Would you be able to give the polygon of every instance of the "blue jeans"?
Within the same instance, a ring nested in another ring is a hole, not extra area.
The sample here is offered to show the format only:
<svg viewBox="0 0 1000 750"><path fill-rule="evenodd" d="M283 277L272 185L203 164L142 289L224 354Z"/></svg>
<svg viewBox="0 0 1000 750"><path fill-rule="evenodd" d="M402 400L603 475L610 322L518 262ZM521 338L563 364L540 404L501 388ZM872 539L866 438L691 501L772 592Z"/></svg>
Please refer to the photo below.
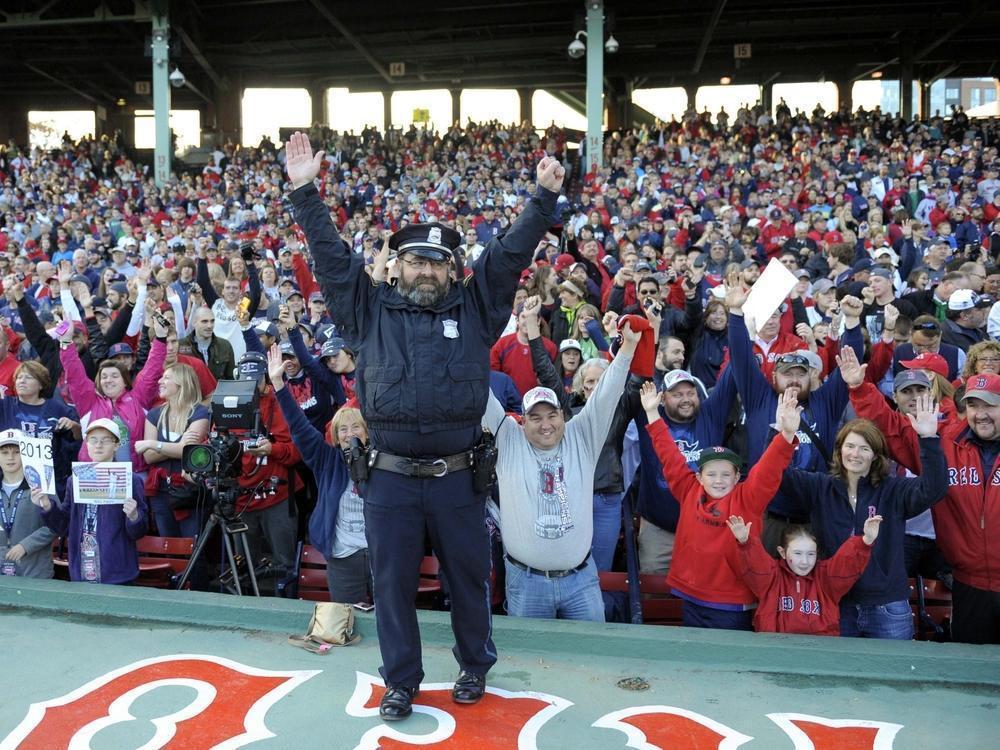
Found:
<svg viewBox="0 0 1000 750"><path fill-rule="evenodd" d="M593 498L593 527L592 556L599 572L610 571L621 530L621 509L623 493L608 493L602 494L594 493Z"/></svg>
<svg viewBox="0 0 1000 750"><path fill-rule="evenodd" d="M879 605L867 605L841 604L840 628L842 637L858 637L907 640L913 639L914 628L912 610L906 599Z"/></svg>
<svg viewBox="0 0 1000 750"><path fill-rule="evenodd" d="M583 569L560 578L551 578L529 573L505 559L507 608L509 615L518 617L583 620L599 622L605 622L604 604L600 588L596 564L591 556Z"/></svg>

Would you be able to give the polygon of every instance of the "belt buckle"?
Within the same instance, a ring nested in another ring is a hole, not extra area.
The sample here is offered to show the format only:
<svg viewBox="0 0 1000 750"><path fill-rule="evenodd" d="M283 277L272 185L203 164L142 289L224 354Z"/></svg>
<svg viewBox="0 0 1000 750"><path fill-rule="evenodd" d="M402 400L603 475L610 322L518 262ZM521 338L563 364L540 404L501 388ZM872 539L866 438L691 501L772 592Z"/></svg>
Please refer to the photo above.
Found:
<svg viewBox="0 0 1000 750"><path fill-rule="evenodd" d="M448 474L448 464L444 459L440 458L429 463L427 467L431 468L440 466L441 470L437 473L432 473L431 476L436 478L440 478Z"/></svg>

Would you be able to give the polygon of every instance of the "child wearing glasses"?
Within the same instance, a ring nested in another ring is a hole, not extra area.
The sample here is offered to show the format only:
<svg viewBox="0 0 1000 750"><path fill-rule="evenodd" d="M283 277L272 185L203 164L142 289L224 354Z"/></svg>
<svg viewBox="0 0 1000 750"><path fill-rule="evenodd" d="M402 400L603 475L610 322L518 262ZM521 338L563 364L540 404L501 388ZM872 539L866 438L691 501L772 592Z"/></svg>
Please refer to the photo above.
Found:
<svg viewBox="0 0 1000 750"><path fill-rule="evenodd" d="M62 504L38 490L32 490L31 501L41 509L46 525L58 535L66 536L71 580L92 583L121 584L132 582L139 574L135 541L145 535L148 511L141 478L132 472L132 496L121 504L92 504L75 502L73 483L68 481ZM100 418L89 423L85 431L86 446L91 462L113 462L121 441L119 426L112 419Z"/></svg>

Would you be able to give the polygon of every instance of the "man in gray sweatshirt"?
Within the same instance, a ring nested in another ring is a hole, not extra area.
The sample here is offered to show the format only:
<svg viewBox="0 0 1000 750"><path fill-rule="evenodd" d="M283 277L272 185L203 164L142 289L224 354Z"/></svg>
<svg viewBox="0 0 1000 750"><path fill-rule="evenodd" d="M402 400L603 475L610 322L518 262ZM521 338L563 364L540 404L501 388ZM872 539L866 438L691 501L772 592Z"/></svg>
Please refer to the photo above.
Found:
<svg viewBox="0 0 1000 750"><path fill-rule="evenodd" d="M631 361L641 335L626 325L622 328L623 345L582 411L569 422L565 422L558 398L551 389L536 386L523 397L523 427L506 417L501 404L491 395L483 423L497 439L501 535L505 546L507 610L513 616L604 621L604 610L597 569L590 553L593 534L593 481L595 468L629 372Z"/></svg>

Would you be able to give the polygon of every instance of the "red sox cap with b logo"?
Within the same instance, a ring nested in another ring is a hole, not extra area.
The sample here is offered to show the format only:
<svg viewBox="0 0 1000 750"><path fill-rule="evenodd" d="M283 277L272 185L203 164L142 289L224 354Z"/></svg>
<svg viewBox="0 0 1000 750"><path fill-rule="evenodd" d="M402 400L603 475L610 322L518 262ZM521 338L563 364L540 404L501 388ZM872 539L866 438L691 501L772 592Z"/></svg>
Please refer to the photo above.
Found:
<svg viewBox="0 0 1000 750"><path fill-rule="evenodd" d="M981 400L990 405L996 405L1000 404L1000 375L989 373L984 373L971 376L967 382L967 388L964 399L976 398Z"/></svg>

